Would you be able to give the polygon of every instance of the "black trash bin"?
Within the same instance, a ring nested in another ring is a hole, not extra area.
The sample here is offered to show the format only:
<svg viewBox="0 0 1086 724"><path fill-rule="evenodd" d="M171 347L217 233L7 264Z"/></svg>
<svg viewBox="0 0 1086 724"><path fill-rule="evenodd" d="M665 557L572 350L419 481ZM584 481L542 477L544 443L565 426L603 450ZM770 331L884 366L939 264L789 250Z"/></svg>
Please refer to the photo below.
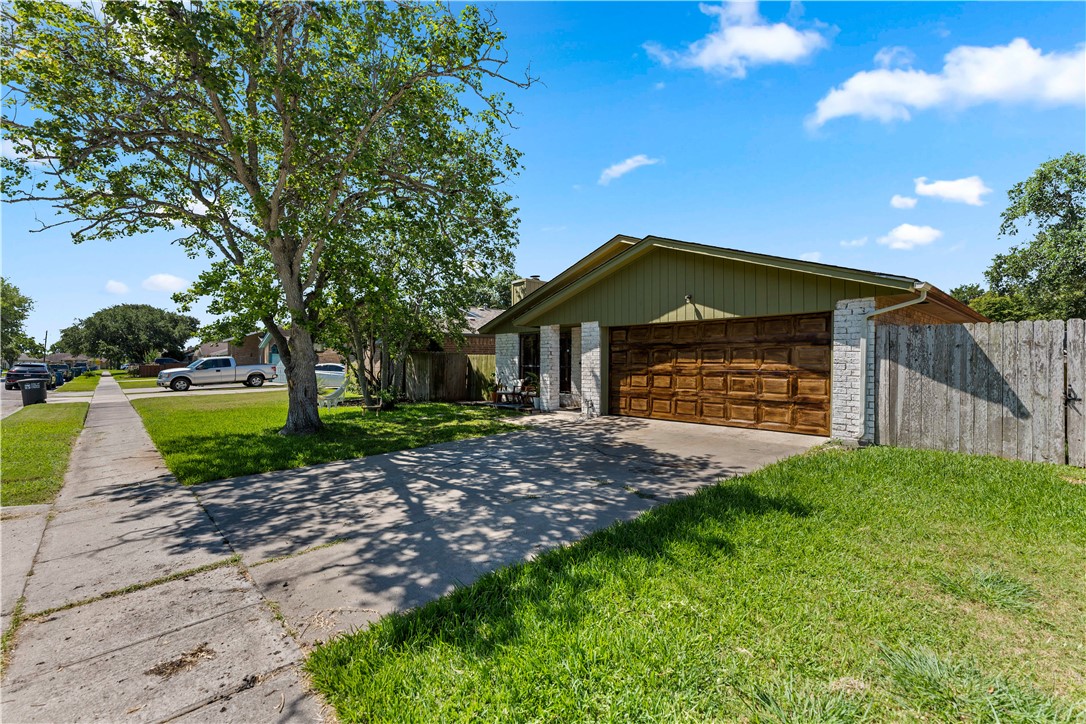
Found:
<svg viewBox="0 0 1086 724"><path fill-rule="evenodd" d="M45 378L33 378L21 381L20 386L22 394L22 402L23 406L39 403L45 403L47 396L47 388L48 380Z"/></svg>

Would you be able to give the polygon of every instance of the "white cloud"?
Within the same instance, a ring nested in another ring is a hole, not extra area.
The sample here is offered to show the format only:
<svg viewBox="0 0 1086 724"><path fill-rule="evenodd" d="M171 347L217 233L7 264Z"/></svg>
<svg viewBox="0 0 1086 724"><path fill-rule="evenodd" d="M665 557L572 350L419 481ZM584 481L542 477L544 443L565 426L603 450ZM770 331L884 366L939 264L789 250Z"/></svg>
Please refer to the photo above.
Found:
<svg viewBox="0 0 1086 724"><path fill-rule="evenodd" d="M129 287L122 282L110 279L107 282L105 286L105 291L111 294L115 294L120 295L125 294L129 291Z"/></svg>
<svg viewBox="0 0 1086 724"><path fill-rule="evenodd" d="M1032 103L1039 106L1082 105L1086 102L1086 45L1072 51L1044 53L1020 37L1007 45L994 47L958 46L945 56L943 69L936 74L910 68L885 67L857 73L823 97L808 120L809 126L818 127L835 118L850 116L887 122L910 119L912 112L941 107L960 109L991 102L1010 103Z"/></svg>
<svg viewBox="0 0 1086 724"><path fill-rule="evenodd" d="M922 196L936 197L948 201L958 202L976 206L983 205L982 195L991 193L991 189L987 187L978 175L955 180L944 180L927 183L927 177L922 177L915 179L915 193Z"/></svg>
<svg viewBox="0 0 1086 724"><path fill-rule="evenodd" d="M929 226L918 226L910 224L901 224L893 229L885 236L878 238L877 242L892 249L907 250L932 243L943 235L941 231Z"/></svg>
<svg viewBox="0 0 1086 724"><path fill-rule="evenodd" d="M649 41L643 46L650 56L665 66L695 68L736 78L745 78L749 67L770 64L794 64L805 60L827 44L827 40L816 30L799 30L785 22L770 24L759 14L757 2L731 2L721 5L699 4L702 13L717 18L717 28L706 36L690 44L682 51L669 50Z"/></svg>
<svg viewBox="0 0 1086 724"><path fill-rule="evenodd" d="M852 248L864 246L868 241L868 237L864 236L853 240L844 240L840 242L840 246L847 248Z"/></svg>
<svg viewBox="0 0 1086 724"><path fill-rule="evenodd" d="M653 88L655 89L653 90L659 91L664 90L666 87L666 83L661 81L654 84Z"/></svg>
<svg viewBox="0 0 1086 724"><path fill-rule="evenodd" d="M912 209L917 205L918 199L896 194L891 197L890 204L891 206L898 209Z"/></svg>
<svg viewBox="0 0 1086 724"><path fill-rule="evenodd" d="M813 262L820 262L822 258L822 252L808 252L800 255L799 259L801 260Z"/></svg>
<svg viewBox="0 0 1086 724"><path fill-rule="evenodd" d="M142 286L145 290L160 292L178 292L184 290L188 285L188 281L184 279L174 275L166 273L159 273L149 277L142 282Z"/></svg>
<svg viewBox="0 0 1086 724"><path fill-rule="evenodd" d="M45 159L33 157L27 146L23 145L17 148L14 142L6 137L0 138L0 156L13 160L25 160L29 165L38 166L44 166L49 162Z"/></svg>
<svg viewBox="0 0 1086 724"><path fill-rule="evenodd" d="M642 166L658 164L660 159L651 158L644 154L638 154L611 166L603 170L598 181L598 185L607 185L612 181Z"/></svg>
<svg viewBox="0 0 1086 724"><path fill-rule="evenodd" d="M889 46L879 50L874 57L875 63L882 68L905 67L910 67L915 59L915 54L910 50L903 46Z"/></svg>

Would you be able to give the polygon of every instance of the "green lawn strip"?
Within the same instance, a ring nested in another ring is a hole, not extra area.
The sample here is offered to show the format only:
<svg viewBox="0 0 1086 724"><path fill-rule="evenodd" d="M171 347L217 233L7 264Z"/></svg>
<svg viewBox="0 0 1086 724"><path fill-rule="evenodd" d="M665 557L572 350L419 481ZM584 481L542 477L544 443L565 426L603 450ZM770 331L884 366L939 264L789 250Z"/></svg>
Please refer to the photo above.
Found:
<svg viewBox="0 0 1086 724"><path fill-rule="evenodd" d="M72 447L84 424L89 404L84 402L41 404L29 406L0 421L0 436L2 440L0 451L0 506L49 503L62 485Z"/></svg>
<svg viewBox="0 0 1086 724"><path fill-rule="evenodd" d="M360 457L519 429L506 421L504 411L444 403L422 403L403 406L379 415L354 406L320 410L326 429L312 436L283 436L278 434L286 419L288 400L278 391L265 393L210 395L201 396L174 394L132 401L168 467L182 483L191 484L261 472L294 468L320 463Z"/></svg>
<svg viewBox="0 0 1086 724"><path fill-rule="evenodd" d="M96 371L94 372L89 372L74 378L55 390L58 392L83 392L95 390L100 380L100 373Z"/></svg>
<svg viewBox="0 0 1086 724"><path fill-rule="evenodd" d="M383 618L367 630L334 640L311 653L306 668L343 721L851 721L1070 721L1086 714L1086 665L1082 636L1086 613L1083 562L1086 558L1086 486L1070 482L1064 468L934 452L871 448L856 451L820 450L717 485L523 564L501 569L420 609Z"/></svg>
<svg viewBox="0 0 1086 724"><path fill-rule="evenodd" d="M123 389L132 389L153 388L157 387L157 378L129 378L121 377L116 380L119 386Z"/></svg>

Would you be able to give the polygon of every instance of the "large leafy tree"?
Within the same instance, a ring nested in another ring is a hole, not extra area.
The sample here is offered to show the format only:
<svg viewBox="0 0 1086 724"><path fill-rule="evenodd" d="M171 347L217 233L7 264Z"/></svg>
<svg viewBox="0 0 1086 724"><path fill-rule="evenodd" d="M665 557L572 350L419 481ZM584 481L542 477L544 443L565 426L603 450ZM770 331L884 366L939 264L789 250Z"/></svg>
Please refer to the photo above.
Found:
<svg viewBox="0 0 1086 724"><path fill-rule="evenodd" d="M197 332L200 323L195 318L167 311L146 304L122 304L103 309L82 320L78 320L71 326L62 330L56 349L71 353L107 358L116 362L147 361L163 352L180 350Z"/></svg>
<svg viewBox="0 0 1086 724"><path fill-rule="evenodd" d="M516 219L502 202L479 207L468 199L456 199L437 209L402 201L373 216L363 256L350 254L337 257L330 283L332 298L325 338L349 356L367 405L394 400L403 383L406 358L411 350L426 346L431 340L460 339L466 326L466 310L476 301L480 286L511 265Z"/></svg>
<svg viewBox="0 0 1086 724"><path fill-rule="evenodd" d="M34 347L34 341L26 334L25 323L34 305L33 301L5 278L0 278L0 357L10 366L14 365L20 354Z"/></svg>
<svg viewBox="0 0 1086 724"><path fill-rule="evenodd" d="M1027 227L1033 231L1033 240L1011 248L1006 254L997 254L985 274L994 293L1000 296L1022 298L1028 305L1030 318L1059 318L1086 317L1086 153L1070 153L1045 162L1025 181L1017 184L1009 191L1010 206L1002 213L1001 235L1014 236Z"/></svg>
<svg viewBox="0 0 1086 724"><path fill-rule="evenodd" d="M492 17L469 5L456 14L440 4L197 0L137 3L106 2L100 18L93 7L50 0L5 4L3 74L6 86L4 127L20 159L9 160L5 191L11 200L48 199L76 226L72 239L112 238L184 226L180 242L193 255L206 254L214 260L191 292L211 294L211 310L227 313L240 330L259 320L277 340L289 385L289 409L283 433L304 433L319 430L314 342L324 323L332 252L353 248L361 259L368 217L394 199L410 195L419 201L473 196L477 202L507 204L509 197L474 193L501 185L517 169L518 155L502 138L512 108L492 85L514 83L504 73L503 37Z"/></svg>
<svg viewBox="0 0 1086 724"><path fill-rule="evenodd" d="M504 269L495 274L480 278L475 281L475 290L471 296L471 306L495 309L506 309L512 306L512 283L517 280L518 276L512 269Z"/></svg>

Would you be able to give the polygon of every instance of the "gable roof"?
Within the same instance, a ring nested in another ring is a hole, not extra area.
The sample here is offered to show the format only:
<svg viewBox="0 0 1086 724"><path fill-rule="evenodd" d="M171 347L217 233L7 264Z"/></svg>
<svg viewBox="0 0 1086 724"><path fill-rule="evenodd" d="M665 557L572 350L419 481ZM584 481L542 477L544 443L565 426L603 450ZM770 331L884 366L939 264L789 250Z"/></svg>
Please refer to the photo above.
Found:
<svg viewBox="0 0 1086 724"><path fill-rule="evenodd" d="M636 238L619 234L615 236L583 257L557 276L529 294L480 328L478 333L493 334L494 330L507 323L512 324L516 318L561 289L566 285L579 278L592 269L622 253L637 244L640 240Z"/></svg>
<svg viewBox="0 0 1086 724"><path fill-rule="evenodd" d="M879 296L911 294L922 282L916 278L794 259L748 251L712 246L650 235L638 240L632 237L616 237L571 267L482 328L483 333L494 333L500 328L511 325L518 329L531 330L534 322L547 312L658 248L749 264L758 265L869 285L881 290ZM977 321L984 321L983 317L948 295L938 293L938 303ZM622 249L612 246L616 240L622 240ZM598 255L606 247L615 253Z"/></svg>

